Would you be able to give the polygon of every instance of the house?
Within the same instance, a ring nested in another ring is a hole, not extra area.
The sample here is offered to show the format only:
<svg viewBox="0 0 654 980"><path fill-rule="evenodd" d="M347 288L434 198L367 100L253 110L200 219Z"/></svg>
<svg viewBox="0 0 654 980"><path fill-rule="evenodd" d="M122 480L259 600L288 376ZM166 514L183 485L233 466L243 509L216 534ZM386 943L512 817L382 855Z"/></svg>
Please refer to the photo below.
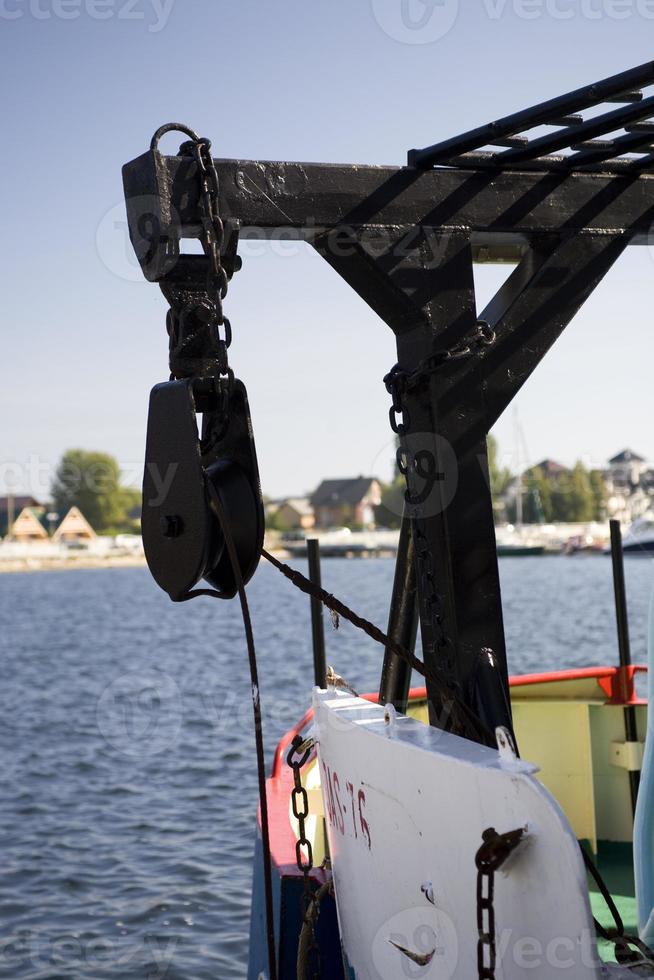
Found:
<svg viewBox="0 0 654 980"><path fill-rule="evenodd" d="M21 511L9 530L8 537L11 541L23 543L30 543L48 540L48 532L41 523L35 510L30 507L24 507Z"/></svg>
<svg viewBox="0 0 654 980"><path fill-rule="evenodd" d="M629 449L625 449L613 457L608 462L608 475L614 488L636 487L640 484L641 478L647 469L646 460L636 453Z"/></svg>
<svg viewBox="0 0 654 980"><path fill-rule="evenodd" d="M331 479L323 480L309 500L315 513L315 522L318 527L360 526L369 528L375 526L375 508L381 504L381 486L377 478L360 476L355 478Z"/></svg>
<svg viewBox="0 0 654 980"><path fill-rule="evenodd" d="M13 524L16 515L18 515L26 508L34 509L35 513L40 514L44 509L40 503L33 496L27 495L17 496L12 495L8 496L0 496L0 536L5 536L8 532L9 525Z"/></svg>
<svg viewBox="0 0 654 980"><path fill-rule="evenodd" d="M310 502L307 498L288 498L277 505L274 512L277 524L280 530L309 530L315 525L315 514Z"/></svg>
<svg viewBox="0 0 654 980"><path fill-rule="evenodd" d="M641 516L651 508L654 489L654 472L648 468L646 460L638 454L627 448L618 453L608 461L608 467L604 472L607 495L607 509L610 516L628 523Z"/></svg>
<svg viewBox="0 0 654 980"><path fill-rule="evenodd" d="M96 533L77 507L72 506L57 528L53 535L53 541L65 543L89 543L96 540Z"/></svg>
<svg viewBox="0 0 654 980"><path fill-rule="evenodd" d="M534 466L529 468L522 477L526 477L534 470L540 470L548 480L555 480L565 474L571 472L568 468L552 459L546 458Z"/></svg>

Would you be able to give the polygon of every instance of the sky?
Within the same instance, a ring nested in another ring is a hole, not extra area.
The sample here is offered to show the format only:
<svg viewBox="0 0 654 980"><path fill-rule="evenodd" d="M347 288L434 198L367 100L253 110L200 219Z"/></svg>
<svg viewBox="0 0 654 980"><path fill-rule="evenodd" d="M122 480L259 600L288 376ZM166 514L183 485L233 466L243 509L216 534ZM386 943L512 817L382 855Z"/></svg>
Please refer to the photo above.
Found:
<svg viewBox="0 0 654 980"><path fill-rule="evenodd" d="M140 483L149 389L167 377L166 304L157 286L145 282L129 249L122 196L121 165L146 150L155 127L170 120L181 120L212 139L216 157L403 165L408 148L425 145L652 58L654 0L98 0L0 0L0 81L3 91L1 302L0 488L46 497L54 466L67 447L109 451L120 460L126 482ZM396 360L392 333L308 245L248 245L225 304L235 334L229 360L248 388L264 493L273 497L308 492L324 477L372 474L389 479L393 452L383 376ZM653 461L651 300L654 287L654 250L633 247L621 258L513 402L523 435L519 463L532 464L545 457L600 465L626 444ZM513 406L495 427L503 462L516 463L516 426ZM477 269L479 311L508 270L496 266ZM174 153L179 140L168 135L162 148Z"/></svg>

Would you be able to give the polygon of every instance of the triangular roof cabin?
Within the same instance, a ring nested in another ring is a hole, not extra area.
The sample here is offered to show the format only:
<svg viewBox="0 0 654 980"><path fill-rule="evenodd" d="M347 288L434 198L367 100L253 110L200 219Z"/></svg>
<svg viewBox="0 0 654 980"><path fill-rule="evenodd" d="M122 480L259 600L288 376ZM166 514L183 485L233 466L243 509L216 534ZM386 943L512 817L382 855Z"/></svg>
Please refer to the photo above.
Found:
<svg viewBox="0 0 654 980"><path fill-rule="evenodd" d="M73 505L63 519L54 533L53 538L54 541L94 541L96 538L96 533L78 508Z"/></svg>
<svg viewBox="0 0 654 980"><path fill-rule="evenodd" d="M36 515L30 507L24 507L19 514L13 523L8 535L13 541L22 542L48 540L48 533Z"/></svg>

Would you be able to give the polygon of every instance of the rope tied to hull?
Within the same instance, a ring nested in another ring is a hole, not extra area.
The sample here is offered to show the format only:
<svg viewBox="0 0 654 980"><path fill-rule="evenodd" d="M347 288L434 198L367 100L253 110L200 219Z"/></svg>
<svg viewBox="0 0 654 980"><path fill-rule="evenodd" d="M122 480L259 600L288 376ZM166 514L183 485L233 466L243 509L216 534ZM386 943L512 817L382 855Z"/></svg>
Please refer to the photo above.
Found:
<svg viewBox="0 0 654 980"><path fill-rule="evenodd" d="M369 637L388 649L429 682L442 700L443 708L443 726L456 733L493 747L496 745L495 736L469 706L463 702L457 692L448 685L430 668L410 651L387 635L378 627L357 613L332 594L316 586L301 573L282 562L264 548L261 554L295 586L304 593L317 599L331 611L365 633Z"/></svg>
<svg viewBox="0 0 654 980"><path fill-rule="evenodd" d="M333 882L331 879L321 885L319 889L313 894L305 912L299 938L297 958L297 980L307 980L310 957L315 936L315 929L320 910L320 905L326 895L334 895Z"/></svg>

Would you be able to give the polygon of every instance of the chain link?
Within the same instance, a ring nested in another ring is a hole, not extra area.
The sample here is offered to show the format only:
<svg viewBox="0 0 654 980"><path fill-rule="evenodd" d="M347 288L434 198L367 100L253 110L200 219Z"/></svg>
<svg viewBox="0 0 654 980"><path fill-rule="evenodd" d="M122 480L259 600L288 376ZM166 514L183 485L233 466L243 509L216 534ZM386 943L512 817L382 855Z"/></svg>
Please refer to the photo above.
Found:
<svg viewBox="0 0 654 980"><path fill-rule="evenodd" d="M475 329L469 336L450 348L437 351L421 362L413 372L404 372L397 363L384 378L384 382L393 402L390 412L391 427L400 437L410 424L405 411L404 425L397 422L397 417L403 412L402 397L405 392L428 380L429 376L450 361L463 359L493 345L496 340L496 332L487 321L478 320Z"/></svg>
<svg viewBox="0 0 654 980"><path fill-rule="evenodd" d="M477 918L478 934L477 953L478 975L479 980L495 980L496 958L497 960L494 902L494 875L524 838L525 830L521 828L499 835L493 828L489 828L482 833L482 844L475 856L477 871Z"/></svg>
<svg viewBox="0 0 654 980"><path fill-rule="evenodd" d="M186 141L180 148L180 155L190 157L195 162L199 185L198 207L201 225L200 241L207 263L205 288L179 294L183 297L181 305L173 304L168 316L168 330L171 340L171 369L173 376L202 375L214 378L214 389L217 400L209 446L203 443L203 452L222 439L229 423L229 409L234 383L234 374L229 365L228 352L232 339L231 322L224 316L223 303L228 289L229 275L222 258L226 247L226 229L219 210L219 178L211 154L211 141L200 137ZM231 231L229 246L234 252L230 259L230 268L238 268L235 256L235 232Z"/></svg>
<svg viewBox="0 0 654 980"><path fill-rule="evenodd" d="M207 138L183 144L179 151L189 153L195 161L197 167L200 187L200 216L202 225L201 244L208 263L206 286L208 324L215 329L218 341L218 370L220 376L227 376L230 388L233 382L233 373L229 367L227 351L232 341L231 322L224 316L223 305L228 289L228 276L222 261L222 252L225 242L225 227L219 212L219 179L211 153L211 143ZM224 329L224 338L220 337L220 326Z"/></svg>
<svg viewBox="0 0 654 980"><path fill-rule="evenodd" d="M452 642L446 634L443 597L438 591L432 554L428 544L421 494L412 494L411 485L414 476L425 478L425 473L420 471L422 454L412 453L407 443L411 428L411 420L404 397L407 391L426 381L431 374L447 362L469 356L478 350L492 345L496 338L495 332L487 322L480 319L471 335L452 347L438 351L422 362L414 372L408 374L396 364L383 380L392 400L389 415L390 426L399 439L396 459L399 472L404 476L407 484L405 499L410 508L418 573L421 583L420 595L426 619L430 626L433 638L426 652L428 660L430 653L438 658L439 667L452 689L457 690ZM444 474L436 474L436 460L432 460L433 478L444 479Z"/></svg>
<svg viewBox="0 0 654 980"><path fill-rule="evenodd" d="M294 785L291 794L291 802L292 812L298 823L299 833L296 843L296 863L303 876L302 916L304 923L309 925L310 939L308 951L308 961L313 963L313 978L320 978L321 972L320 953L315 934L315 915L311 914L314 901L313 891L311 885L310 873L313 868L313 851L311 842L307 835L306 824L309 814L309 806L307 790L302 784L301 771L308 760L314 743L312 738L303 739L301 735L296 735L292 742L286 761L293 771ZM306 860L302 853L303 847L306 853Z"/></svg>

